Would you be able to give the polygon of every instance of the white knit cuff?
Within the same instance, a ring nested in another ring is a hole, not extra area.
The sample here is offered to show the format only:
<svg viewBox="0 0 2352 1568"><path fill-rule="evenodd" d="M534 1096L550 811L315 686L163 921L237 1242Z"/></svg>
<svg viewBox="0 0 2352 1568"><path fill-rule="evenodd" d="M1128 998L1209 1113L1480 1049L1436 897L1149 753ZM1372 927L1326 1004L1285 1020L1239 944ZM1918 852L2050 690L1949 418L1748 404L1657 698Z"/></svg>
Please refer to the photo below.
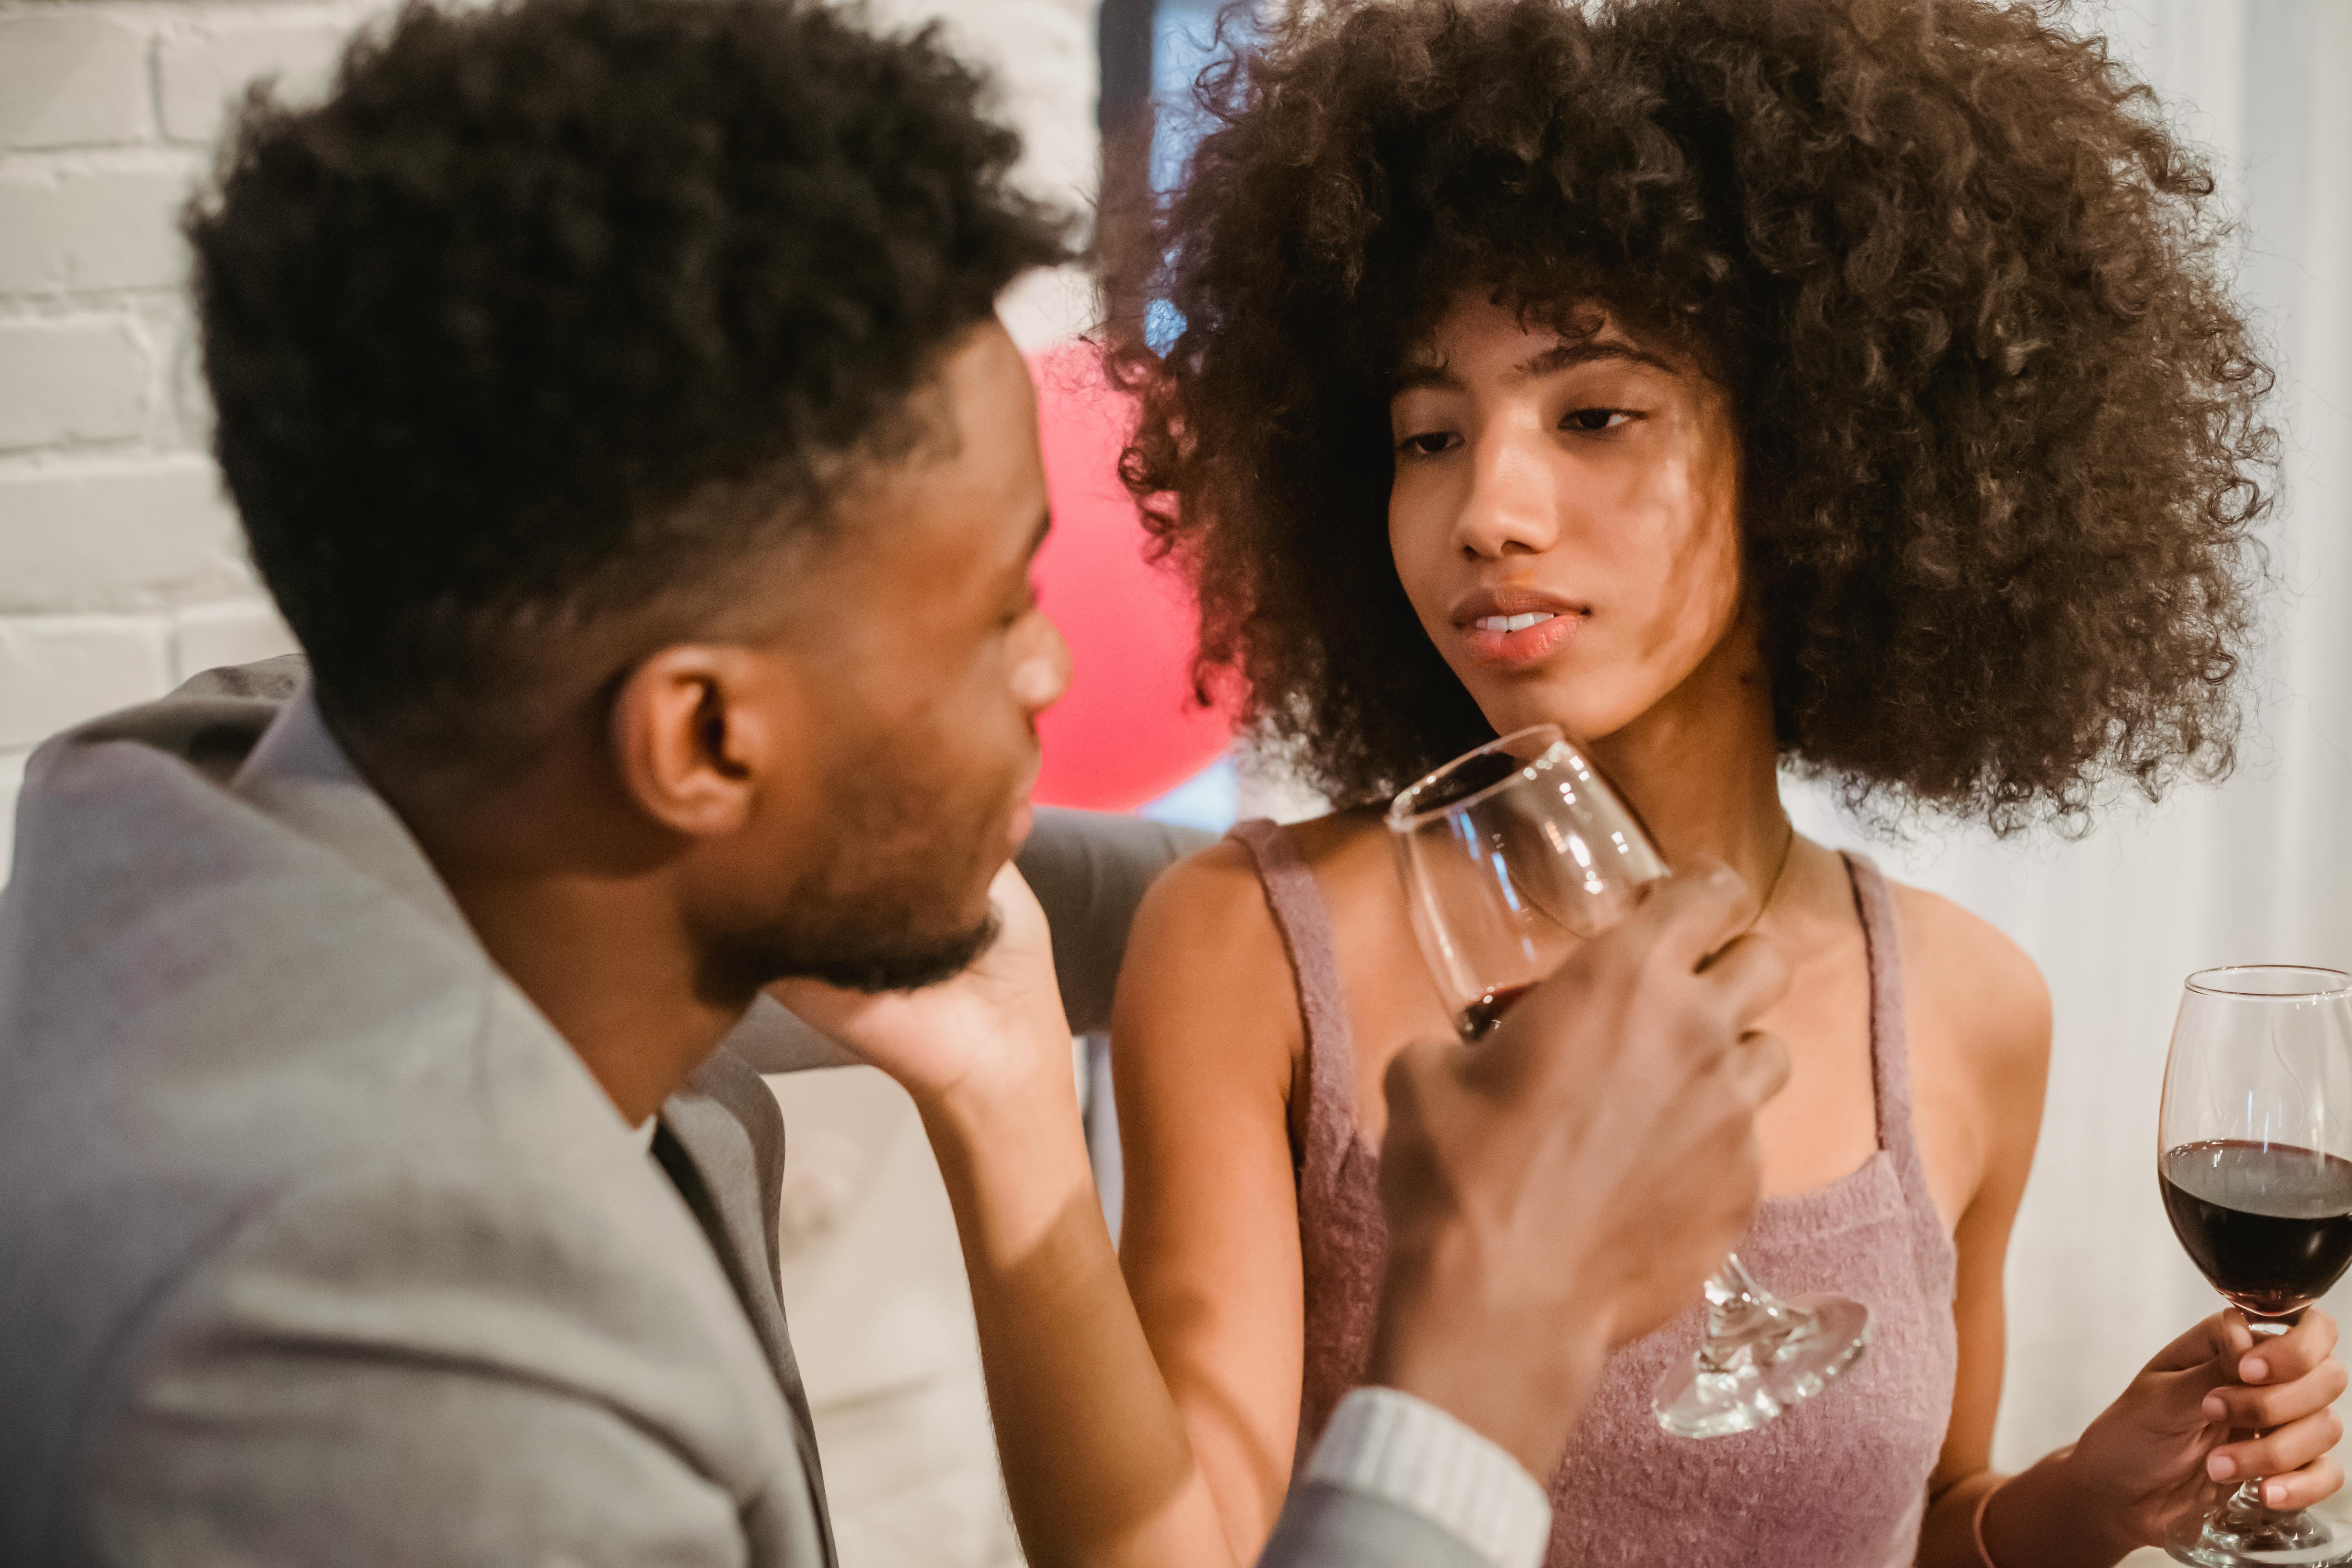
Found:
<svg viewBox="0 0 2352 1568"><path fill-rule="evenodd" d="M1439 1408L1394 1389L1360 1386L1342 1398L1307 1463L1307 1479L1379 1499L1419 1513L1475 1549L1497 1568L1537 1568L1548 1549L1551 1510L1544 1490L1509 1453Z"/></svg>

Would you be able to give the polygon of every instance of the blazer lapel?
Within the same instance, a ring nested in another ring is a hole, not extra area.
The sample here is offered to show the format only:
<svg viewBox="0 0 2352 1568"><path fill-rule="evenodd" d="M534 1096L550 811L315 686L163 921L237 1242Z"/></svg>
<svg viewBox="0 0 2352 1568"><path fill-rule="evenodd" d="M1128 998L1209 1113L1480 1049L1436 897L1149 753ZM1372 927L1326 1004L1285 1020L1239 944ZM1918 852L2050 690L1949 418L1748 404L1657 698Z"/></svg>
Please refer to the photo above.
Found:
<svg viewBox="0 0 2352 1568"><path fill-rule="evenodd" d="M776 1101L758 1074L722 1046L663 1108L652 1151L706 1234L743 1306L790 1408L828 1568L837 1563L814 1426L789 1335L781 1293L776 1227L784 1156L784 1128Z"/></svg>

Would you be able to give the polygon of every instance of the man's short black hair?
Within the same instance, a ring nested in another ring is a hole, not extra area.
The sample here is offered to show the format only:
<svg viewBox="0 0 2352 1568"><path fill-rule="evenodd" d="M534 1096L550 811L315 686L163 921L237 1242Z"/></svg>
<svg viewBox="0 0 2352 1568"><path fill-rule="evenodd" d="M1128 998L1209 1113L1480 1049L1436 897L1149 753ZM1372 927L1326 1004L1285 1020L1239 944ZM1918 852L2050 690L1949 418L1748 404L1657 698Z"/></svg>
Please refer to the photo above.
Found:
<svg viewBox="0 0 2352 1568"><path fill-rule="evenodd" d="M901 455L916 437L910 402L950 342L990 314L998 292L1024 269L1064 257L1062 220L1007 184L1019 140L981 112L983 82L925 32L881 38L827 7L789 0L510 0L482 10L413 5L352 47L323 105L290 110L255 89L222 154L216 179L186 213L218 455L260 572L310 658L323 706L342 721L405 721L452 709L524 638L583 614L636 605L721 573L772 530L820 518L846 456Z"/></svg>

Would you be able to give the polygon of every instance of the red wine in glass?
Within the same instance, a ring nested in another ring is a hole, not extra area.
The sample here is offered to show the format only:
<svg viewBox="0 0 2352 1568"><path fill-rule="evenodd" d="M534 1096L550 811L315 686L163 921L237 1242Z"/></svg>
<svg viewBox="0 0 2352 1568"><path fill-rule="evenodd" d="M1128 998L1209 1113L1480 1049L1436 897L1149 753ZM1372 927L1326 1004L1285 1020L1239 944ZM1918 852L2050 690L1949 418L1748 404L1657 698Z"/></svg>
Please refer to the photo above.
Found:
<svg viewBox="0 0 2352 1568"><path fill-rule="evenodd" d="M1553 726L1536 726L1500 738L1440 768L1397 796L1388 816L1410 918L1438 990L1465 1042L1484 1039L1531 985L1558 969L1580 941L1600 935L1636 906L1643 885L1666 874L1666 866L1634 812L1582 751ZM1832 1292L1780 1300L1749 1277L1735 1253L1707 1282L1706 1323L1696 1354L1667 1370L1655 1388L1652 1407L1664 1431L1692 1439L1753 1431L1824 1389L1862 1354L1869 1341L1868 1309Z"/></svg>
<svg viewBox="0 0 2352 1568"><path fill-rule="evenodd" d="M2216 1289L2251 1316L2272 1319L2290 1317L2323 1296L2352 1263L2352 1161L2301 1147L2216 1138L2177 1146L2163 1154L2160 1180L2167 1212L2184 1249Z"/></svg>
<svg viewBox="0 0 2352 1568"><path fill-rule="evenodd" d="M2199 972L2186 981L2168 1058L2158 1142L2159 1187L2171 1225L2183 1248L2211 1286L2248 1316L2256 1334L2282 1331L2352 1265L2352 978L2336 971L2294 965L2242 965ZM2258 1478L2247 1478L2204 1510L2186 1510L2168 1525L2164 1546L2174 1559L2201 1568L2352 1568L2352 1528L2327 1514L2268 1507Z"/></svg>
<svg viewBox="0 0 2352 1568"><path fill-rule="evenodd" d="M1531 984L1500 986L1465 1006L1457 1018L1457 1026L1464 1040L1474 1042L1484 1037L1498 1025L1506 1012L1532 988Z"/></svg>

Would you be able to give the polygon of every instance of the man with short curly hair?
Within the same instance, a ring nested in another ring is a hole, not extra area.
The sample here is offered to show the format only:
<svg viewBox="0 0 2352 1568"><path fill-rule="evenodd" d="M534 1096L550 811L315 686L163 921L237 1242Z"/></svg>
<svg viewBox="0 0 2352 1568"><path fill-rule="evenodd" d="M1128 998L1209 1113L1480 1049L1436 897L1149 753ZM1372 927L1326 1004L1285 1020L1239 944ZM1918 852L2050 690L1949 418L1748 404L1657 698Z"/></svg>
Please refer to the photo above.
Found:
<svg viewBox="0 0 2352 1568"><path fill-rule="evenodd" d="M982 85L925 35L878 39L829 9L773 0L512 0L480 11L413 7L353 47L322 106L291 110L257 94L187 221L220 458L259 569L308 658L202 678L177 697L60 736L30 766L0 936L0 1552L8 1563L740 1563L808 1568L834 1562L817 1456L777 1288L774 1224L783 1129L754 1065L784 1066L795 1026L761 989L777 982L916 1093L960 1206L997 1423L1149 1460L1177 1440L1091 1189L1068 1066L1067 1016L1016 847L1069 933L1116 953L1139 878L1172 852L1152 831L1063 816L1030 833L1036 715L1062 692L1068 657L1030 586L1047 509L1027 372L992 303L1017 273L1064 256L1060 223L1005 183L1017 143L976 110ZM1430 1052L1392 1122L1402 1233L1428 1239L1392 1273L1385 1383L1318 1451L1269 1562L1518 1565L1541 1551L1546 1506L1528 1474L1564 1439L1584 1364L1632 1292L1693 1289L1753 1202L1753 1107L1778 1080L1778 1047L1740 1032L1779 984L1769 951L1748 942L1696 971L1748 913L1735 882L1678 879L1481 1050ZM1692 1239L1632 1268L1592 1240L1587 1208ZM1116 1561L1159 1527L1151 1517L1089 1519L1090 1559ZM1120 1383L1068 1385L1085 1336L1113 1347ZM1014 1476L1017 1522L1088 1506ZM1622 1098L1607 1138L1562 1141L1604 1093Z"/></svg>

